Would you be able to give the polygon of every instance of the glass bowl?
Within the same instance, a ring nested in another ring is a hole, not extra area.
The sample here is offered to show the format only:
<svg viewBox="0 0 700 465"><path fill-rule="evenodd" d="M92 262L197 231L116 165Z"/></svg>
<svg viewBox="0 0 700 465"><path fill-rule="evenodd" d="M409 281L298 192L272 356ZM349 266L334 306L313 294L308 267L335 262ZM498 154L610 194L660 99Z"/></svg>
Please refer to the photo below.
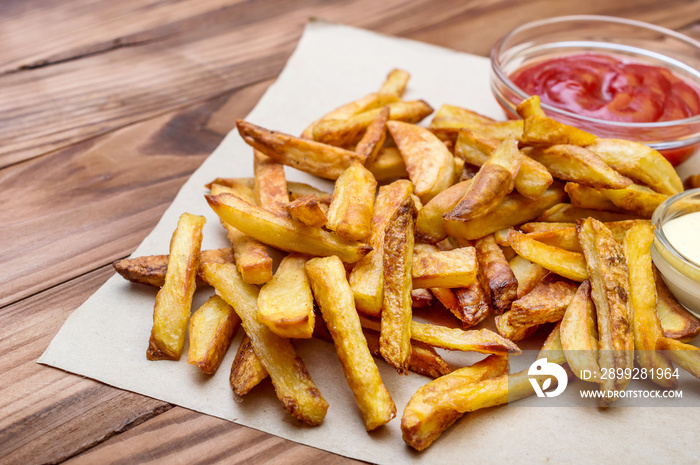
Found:
<svg viewBox="0 0 700 465"><path fill-rule="evenodd" d="M510 76L523 66L558 56L582 53L600 53L628 60L668 68L675 74L700 87L700 42L669 29L637 21L613 17L589 15L576 15L551 18L531 22L515 28L496 43L491 52L491 88L496 98L509 118L518 118L515 108L521 101L530 96L511 81ZM640 142L659 150L675 167L695 152L700 146L700 115L680 120L646 123L637 123L610 121L581 115L543 103L542 107L549 116L559 121L607 138L622 138Z"/></svg>
<svg viewBox="0 0 700 465"><path fill-rule="evenodd" d="M696 316L700 318L700 266L687 258L671 244L664 232L664 225L671 220L687 214L700 211L700 188L685 191L669 198L659 205L652 217L652 222L655 228L655 236L651 251L653 261L668 287L680 303Z"/></svg>

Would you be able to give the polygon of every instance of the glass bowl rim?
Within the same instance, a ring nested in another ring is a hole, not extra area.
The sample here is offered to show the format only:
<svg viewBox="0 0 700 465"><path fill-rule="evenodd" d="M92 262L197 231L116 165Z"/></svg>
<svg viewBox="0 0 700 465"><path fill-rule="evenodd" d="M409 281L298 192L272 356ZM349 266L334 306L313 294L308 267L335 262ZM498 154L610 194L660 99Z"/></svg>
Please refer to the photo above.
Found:
<svg viewBox="0 0 700 465"><path fill-rule="evenodd" d="M502 69L499 58L503 44L514 35L523 31L555 23L566 22L579 22L583 21L607 23L636 27L669 36L693 46L700 52L700 42L676 31L660 26L636 20L611 16L599 15L567 15L535 20L521 25L511 30L499 39L492 48L490 54L491 68L500 81L507 86L509 90L522 99L526 99L531 96L514 84ZM639 129L658 129L695 124L700 124L700 114L688 118L658 122L633 122L611 121L582 115L566 110L561 109L542 102L540 107L553 114L563 115L571 119L592 123L596 125L607 126L614 128Z"/></svg>
<svg viewBox="0 0 700 465"><path fill-rule="evenodd" d="M659 242L672 256L685 264L700 274L700 266L691 261L678 251L669 241L663 231L663 225L665 222L663 218L667 210L676 202L692 195L700 195L700 188L695 188L681 192L670 197L665 200L657 207L652 216L651 222L654 227L654 236ZM670 266L680 272L685 276L687 276L679 270L666 260Z"/></svg>

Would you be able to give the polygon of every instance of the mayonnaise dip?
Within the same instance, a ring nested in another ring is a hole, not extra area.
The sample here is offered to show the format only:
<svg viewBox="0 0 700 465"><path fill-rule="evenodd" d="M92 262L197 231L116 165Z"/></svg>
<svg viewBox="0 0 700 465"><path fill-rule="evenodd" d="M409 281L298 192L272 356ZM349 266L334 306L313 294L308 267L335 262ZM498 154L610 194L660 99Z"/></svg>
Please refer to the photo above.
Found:
<svg viewBox="0 0 700 465"><path fill-rule="evenodd" d="M698 211L674 218L663 225L663 231L670 244L681 254L695 264L700 266L700 211Z"/></svg>

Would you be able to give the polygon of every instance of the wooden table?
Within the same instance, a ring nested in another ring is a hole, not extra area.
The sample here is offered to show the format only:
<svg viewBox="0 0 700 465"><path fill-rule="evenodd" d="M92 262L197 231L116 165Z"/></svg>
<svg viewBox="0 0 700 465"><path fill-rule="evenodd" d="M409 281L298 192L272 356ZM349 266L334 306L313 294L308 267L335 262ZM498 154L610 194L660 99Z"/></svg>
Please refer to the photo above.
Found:
<svg viewBox="0 0 700 465"><path fill-rule="evenodd" d="M37 360L70 313L112 276L111 261L129 255L150 231L182 185L234 125L234 120L247 114L281 70L293 50L309 15L486 56L495 40L512 27L532 19L565 14L606 14L648 21L700 38L700 4L695 0L531 0L461 0L257 1L223 0L5 0L0 3L0 298L0 463L70 463L210 463L347 463L351 460L37 364Z"/></svg>

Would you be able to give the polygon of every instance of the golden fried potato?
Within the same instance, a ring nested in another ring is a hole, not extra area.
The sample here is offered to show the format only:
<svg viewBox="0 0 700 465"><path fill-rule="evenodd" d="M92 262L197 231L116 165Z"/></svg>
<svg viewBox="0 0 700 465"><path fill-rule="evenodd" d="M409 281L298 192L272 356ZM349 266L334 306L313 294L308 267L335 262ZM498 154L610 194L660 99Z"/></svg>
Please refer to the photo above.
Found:
<svg viewBox="0 0 700 465"><path fill-rule="evenodd" d="M284 207L289 200L286 178L284 170L284 165L273 160L257 150L254 150L254 190L255 200L258 205L266 209L272 213L288 217L288 213Z"/></svg>
<svg viewBox="0 0 700 465"><path fill-rule="evenodd" d="M448 251L437 251L415 254L412 271L413 288L450 288L465 287L475 282L477 265L475 249L471 247L464 247Z"/></svg>
<svg viewBox="0 0 700 465"><path fill-rule="evenodd" d="M582 208L577 207L571 204L565 203L559 203L544 211L540 216L536 218L536 222L572 223L580 219L584 219L590 217L602 222L612 222L638 219L640 216L629 213L619 213Z"/></svg>
<svg viewBox="0 0 700 465"><path fill-rule="evenodd" d="M378 182L385 182L392 181L403 178L408 178L408 173L405 162L398 148L394 147L382 147L379 151L375 159L365 163L365 167L370 171Z"/></svg>
<svg viewBox="0 0 700 465"><path fill-rule="evenodd" d="M315 297L332 338L348 384L353 392L357 404L362 414L367 431L373 430L391 420L396 415L396 407L380 376L378 369L368 348L355 307L353 293L346 279L345 269L339 258L334 257L315 258L308 261L305 266Z"/></svg>
<svg viewBox="0 0 700 465"><path fill-rule="evenodd" d="M668 338L680 340L686 342L695 338L700 332L700 321L686 310L683 306L679 304L668 288L656 269L655 270L655 278L657 297L657 314L662 327L663 335Z"/></svg>
<svg viewBox="0 0 700 465"><path fill-rule="evenodd" d="M203 216L194 215L184 212L180 217L170 243L170 251L167 270L163 287L157 293L153 316L153 324L146 355L149 360L179 360L183 349L195 286L195 281L200 262L200 250L202 239L202 230L206 220Z"/></svg>
<svg viewBox="0 0 700 465"><path fill-rule="evenodd" d="M628 230L623 243L623 248L629 274L630 286L630 299L632 311L632 327L634 339L635 359L640 368L648 370L663 370L672 368L671 363L661 355L655 352L655 347L657 339L663 336L661 325L656 312L657 301L656 286L650 249L654 240L654 228L650 223L640 222ZM678 384L676 378L653 377L652 381L663 387L673 389L677 388Z"/></svg>
<svg viewBox="0 0 700 465"><path fill-rule="evenodd" d="M326 213L327 209L323 205L317 196L313 195L305 195L285 204L284 207L289 213L291 217L299 221L308 226L317 227L321 227L325 226L327 219Z"/></svg>
<svg viewBox="0 0 700 465"><path fill-rule="evenodd" d="M523 132L520 138L521 142L527 145L552 145L563 144L579 146L587 146L595 142L597 138L596 136L576 128L559 122L546 116L534 114L523 120Z"/></svg>
<svg viewBox="0 0 700 465"><path fill-rule="evenodd" d="M600 189L601 193L611 201L612 203L626 211L644 218L651 218L652 214L661 203L668 198L668 195L658 193L647 187L635 184L623 189Z"/></svg>
<svg viewBox="0 0 700 465"><path fill-rule="evenodd" d="M349 278L350 285L353 290L357 309L367 315L379 316L382 308L384 280L384 249L385 231L396 212L407 199L412 197L413 185L409 180L399 180L389 185L380 187L375 203L371 227L371 232L369 240L372 250L358 261L351 272Z"/></svg>
<svg viewBox="0 0 700 465"><path fill-rule="evenodd" d="M342 238L349 240L364 240L370 235L375 195L377 183L371 172L359 163L356 162L346 169L336 182L330 206L327 213L326 227Z"/></svg>
<svg viewBox="0 0 700 465"><path fill-rule="evenodd" d="M599 189L572 182L566 182L565 189L569 196L571 203L574 207L620 213L625 211L608 199Z"/></svg>
<svg viewBox="0 0 700 465"><path fill-rule="evenodd" d="M291 201L303 196L310 195L318 197L319 201L327 205L330 203L331 194L325 192L305 183L289 181L287 183L288 194ZM249 198L254 199L254 178L217 178L205 187L210 188L215 184L233 188L240 193L244 189L248 192L242 197L247 200Z"/></svg>
<svg viewBox="0 0 700 465"><path fill-rule="evenodd" d="M405 374L407 370L411 352L411 333L412 301L411 297L414 238L414 200L409 196L397 209L389 221L384 234L384 252L383 261L384 273L383 302L381 310L380 347L381 354L388 363L395 367L400 374Z"/></svg>
<svg viewBox="0 0 700 465"><path fill-rule="evenodd" d="M577 290L577 284L553 273L546 276L534 287L532 291L521 298L513 302L511 309L507 314L508 323L513 326L533 326L560 321Z"/></svg>
<svg viewBox="0 0 700 465"><path fill-rule="evenodd" d="M602 370L619 369L632 371L634 356L634 338L632 332L633 317L629 294L629 275L622 247L606 226L592 217L578 222L577 229L580 243L584 252L592 290L591 295L596 307L599 337L599 351L598 363ZM624 390L629 381L627 375L600 380L601 389L605 391ZM614 400L613 395L606 395L601 401L601 406L609 406Z"/></svg>
<svg viewBox="0 0 700 465"><path fill-rule="evenodd" d="M522 101L518 104L516 108L516 112L523 120L529 117L533 116L546 117L546 113L542 110L541 105L540 97L537 95L533 95Z"/></svg>
<svg viewBox="0 0 700 465"><path fill-rule="evenodd" d="M512 193L504 198L503 202L488 214L467 222L455 221L445 221L445 231L452 237L468 240L474 240L502 229L533 220L549 209L563 200L567 196L561 184L552 184L542 195L539 199L534 200L526 198L516 193Z"/></svg>
<svg viewBox="0 0 700 465"><path fill-rule="evenodd" d="M217 196L204 196L212 208L223 221L233 226L242 232L251 236L262 242L282 250L323 256L336 255L346 262L354 263L366 254L371 248L359 242L344 240L331 233L321 229L307 226L289 219L276 216L257 206L250 204L231 194L221 194Z"/></svg>
<svg viewBox="0 0 700 465"><path fill-rule="evenodd" d="M586 381L596 381L601 378L597 358L598 341L597 336L597 326L595 308L590 296L590 284L587 280L582 282L569 304L561 321L560 332L561 343L568 363L574 375ZM590 373L590 377L581 375L586 371Z"/></svg>
<svg viewBox="0 0 700 465"><path fill-rule="evenodd" d="M321 424L325 417L328 405L311 378L302 359L297 355L290 341L275 334L258 321L257 301L259 292L256 286L244 282L233 264L203 264L204 274L220 296L233 307L242 320L243 327L250 338L256 354L269 374L277 395L286 410L299 420L313 426Z"/></svg>
<svg viewBox="0 0 700 465"><path fill-rule="evenodd" d="M667 357L686 371L697 378L700 378L700 349L694 346L669 338L661 337L656 342L656 351L664 351L663 355Z"/></svg>
<svg viewBox="0 0 700 465"><path fill-rule="evenodd" d="M364 160L363 164L368 164L374 162L378 155L386 139L387 128L386 124L389 118L390 110L388 106L380 111L375 119L368 127L365 133L356 146L355 150Z"/></svg>
<svg viewBox="0 0 700 465"><path fill-rule="evenodd" d="M510 308L512 302L516 299L518 286L518 283L514 274L500 247L496 242L493 235L487 235L475 242L476 255L478 263L479 272L483 275L484 281L481 285L490 289L491 306L497 314L502 313Z"/></svg>
<svg viewBox="0 0 700 465"><path fill-rule="evenodd" d="M526 259L562 276L579 282L585 280L588 276L586 268L586 262L582 253L571 252L567 250L536 241L527 235L512 229L509 233L509 241L516 253Z"/></svg>
<svg viewBox="0 0 700 465"><path fill-rule="evenodd" d="M356 161L360 163L364 161L360 155L354 152L311 140L300 138L274 131L271 131L242 120L237 120L237 128L244 141L250 146L266 155L276 162L292 167L323 178L334 180L338 178L346 168Z"/></svg>
<svg viewBox="0 0 700 465"><path fill-rule="evenodd" d="M428 202L439 193L451 186L454 178L454 161L452 155L444 144L428 130L417 125L396 121L388 121L387 126L393 137L405 162L409 177L414 184L416 193L424 204Z"/></svg>
<svg viewBox="0 0 700 465"><path fill-rule="evenodd" d="M410 74L408 72L398 69L393 69L388 75L386 79L379 89L379 94L392 94L401 97L403 94L410 78Z"/></svg>
<svg viewBox="0 0 700 465"><path fill-rule="evenodd" d="M621 174L648 186L657 192L668 195L673 195L683 191L683 185L673 166L657 151L641 143L617 139L607 139L599 138L585 148L597 154L606 164Z"/></svg>
<svg viewBox="0 0 700 465"><path fill-rule="evenodd" d="M245 395L262 381L268 377L268 372L262 364L253 349L252 343L247 334L242 339L232 365L229 380L231 386L235 394L239 396Z"/></svg>
<svg viewBox="0 0 700 465"><path fill-rule="evenodd" d="M233 338L241 323L240 319L231 306L218 296L214 295L207 300L203 305L192 314L189 323L189 338L188 363L196 365L206 374L214 374L217 370L230 345Z"/></svg>
<svg viewBox="0 0 700 465"><path fill-rule="evenodd" d="M416 341L412 340L411 356L409 362L409 370L415 373L432 378L438 378L451 372L452 370L445 360L440 356L432 346ZM383 359L380 351L379 340L379 332L369 329L363 328L368 347L373 356L379 358Z"/></svg>
<svg viewBox="0 0 700 465"><path fill-rule="evenodd" d="M518 300L531 291L540 280L549 273L549 270L518 255L517 255L510 260L509 261L509 265L515 277L518 284L516 295Z"/></svg>
<svg viewBox="0 0 700 465"><path fill-rule="evenodd" d="M574 226L569 228L565 228L531 233L526 234L526 237L535 241L572 252L580 253L582 252Z"/></svg>
<svg viewBox="0 0 700 465"><path fill-rule="evenodd" d="M571 228L575 228L576 225L575 222L528 222L530 223L525 223L519 226L520 231L527 233L550 231L553 230Z"/></svg>
<svg viewBox="0 0 700 465"><path fill-rule="evenodd" d="M434 133L439 134L441 138L445 138L454 140L457 136L459 129L464 128L468 129L481 136L498 140L502 140L510 136L517 138L521 137L523 125L522 120L497 121L493 119L469 110L451 105L444 104L436 113L429 127Z"/></svg>
<svg viewBox="0 0 700 465"><path fill-rule="evenodd" d="M452 210L457 204L467 191L471 183L471 180L466 180L452 186L441 192L428 202L419 212L416 221L416 236L422 240L433 243L439 242L447 237L443 215Z"/></svg>
<svg viewBox="0 0 700 465"><path fill-rule="evenodd" d="M449 350L453 350L469 352L475 352L487 354L520 354L520 349L512 342L503 338L494 332L487 329L473 330L463 330L456 328L450 328L443 326L420 323L413 321L411 325L411 337L416 340L437 347Z"/></svg>
<svg viewBox="0 0 700 465"><path fill-rule="evenodd" d="M258 320L279 336L290 338L311 338L313 333L315 321L314 302L309 282L304 268L308 258L307 256L291 253L282 259L272 279L261 288L258 297Z"/></svg>
<svg viewBox="0 0 700 465"><path fill-rule="evenodd" d="M419 289L414 287L411 292L412 304L412 308L418 308L429 307L435 304L437 301L434 295L430 291L429 289Z"/></svg>

